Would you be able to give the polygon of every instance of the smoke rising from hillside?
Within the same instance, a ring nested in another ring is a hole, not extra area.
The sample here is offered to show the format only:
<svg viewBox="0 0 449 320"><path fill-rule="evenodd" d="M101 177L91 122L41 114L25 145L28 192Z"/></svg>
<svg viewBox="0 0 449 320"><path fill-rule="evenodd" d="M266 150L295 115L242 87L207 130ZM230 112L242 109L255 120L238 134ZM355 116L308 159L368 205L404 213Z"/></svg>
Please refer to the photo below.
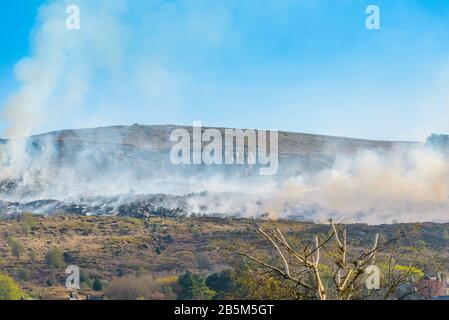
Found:
<svg viewBox="0 0 449 320"><path fill-rule="evenodd" d="M289 178L273 198L273 203L278 207L286 208L293 203L301 203L307 206L312 206L316 204L319 209L313 213L322 218L333 218L337 220L360 221L371 223L382 223L420 221L449 221L449 163L447 158L440 153L426 148L417 148L411 150L396 152L382 156L370 151L364 152L351 159L345 158L339 159L331 169L325 170L306 181L301 177ZM283 210L274 210L277 214Z"/></svg>
<svg viewBox="0 0 449 320"><path fill-rule="evenodd" d="M109 136L108 143L91 144L81 138L70 150L60 150L57 141L49 137L35 145L34 139L16 139L0 146L0 183L8 182L1 185L0 200L20 202L47 199L76 202L83 198L163 193L180 195L195 194L187 199L187 212L258 217L267 215L272 218L299 217L311 220L330 218L337 220L383 223L397 221L449 221L449 162L444 154L422 147L393 151L381 154L371 151L362 152L353 156L338 157L333 165L314 172L303 171L299 174L273 177L252 177L234 172L230 174L220 167L207 168L203 173L192 167L176 172L169 166L160 165L161 161L169 161L168 155L157 157L141 148L118 147L125 143L120 136ZM156 106L177 110L179 87L187 92L185 75L176 74L164 66L163 54L151 50L151 46L138 43L143 47L141 55L124 57L124 53L134 44L129 43L126 34L134 32L123 23L121 15L128 10L128 1L82 1L77 1L81 8L81 30L75 32L65 29L65 7L68 1L52 1L41 9L33 37L32 55L18 63L15 71L20 87L7 102L5 115L10 125L5 134L7 138L20 138L50 128L96 126L99 118L107 118L113 113L117 119L127 111L123 106L156 110ZM195 14L195 20L184 16L172 21L179 30L196 30L194 42L203 47L213 47L229 34L230 25L226 13L218 9L209 13L189 7ZM166 4L164 11L171 13L174 9ZM172 40L182 42L183 33ZM166 39L150 39L156 42L170 41ZM151 18L161 19L156 12ZM115 109L120 104L122 112Z"/></svg>
<svg viewBox="0 0 449 320"><path fill-rule="evenodd" d="M86 98L90 92L92 81L99 80L94 77L94 72L101 72L110 73L121 59L120 32L121 26L117 20L117 15L121 8L119 0L102 7L91 2L92 10L84 10L83 17L84 28L75 31L65 28L65 9L69 2L65 1L51 1L40 8L35 28L32 35L31 50L32 54L18 62L15 68L15 75L20 87L7 101L4 114L10 126L5 133L7 138L21 138L40 131L44 128L77 125L69 120L77 114L77 109L82 109ZM82 6L86 1L80 1ZM98 24L95 28L94 23Z"/></svg>
<svg viewBox="0 0 449 320"><path fill-rule="evenodd" d="M449 221L449 162L444 154L424 146L417 146L381 154L374 151L363 151L351 157L338 157L332 166L321 170L294 175L279 175L274 177L248 176L241 171L227 172L225 166L203 167L187 166L180 170L170 166L168 153L156 160L140 148L124 151L119 143L108 145L83 143L72 150L64 150L69 157L61 155L62 151L56 148L53 137L46 137L36 150L29 148L36 145L28 140L27 146L30 162L21 162L22 168L18 168L16 163L4 161L0 176L0 181L15 181L16 184L10 193L1 192L1 200L24 202L45 199L51 199L75 203L87 198L100 200L106 197L119 196L118 205L137 194L171 194L185 197L185 213L215 214L250 217L290 218L316 221L330 219L349 222L383 223L421 221ZM164 204L173 209L177 204L168 204L168 199ZM167 163L161 166L160 159L165 159Z"/></svg>

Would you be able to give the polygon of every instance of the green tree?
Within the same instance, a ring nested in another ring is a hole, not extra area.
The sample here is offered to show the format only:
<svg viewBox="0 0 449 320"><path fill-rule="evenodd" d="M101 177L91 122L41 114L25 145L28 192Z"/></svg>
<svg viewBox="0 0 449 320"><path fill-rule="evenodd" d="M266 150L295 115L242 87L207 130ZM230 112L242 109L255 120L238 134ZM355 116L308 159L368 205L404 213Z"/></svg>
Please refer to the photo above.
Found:
<svg viewBox="0 0 449 320"><path fill-rule="evenodd" d="M198 275L194 274L190 272L187 272L180 276L177 282L178 292L177 291L178 299L183 300L209 300L213 298L216 293L206 285L204 278Z"/></svg>
<svg viewBox="0 0 449 320"><path fill-rule="evenodd" d="M29 271L27 269L23 268L20 268L16 270L17 276L17 280L22 281L28 281L29 279Z"/></svg>
<svg viewBox="0 0 449 320"><path fill-rule="evenodd" d="M23 292L21 290L17 284L11 277L4 275L0 274L0 300L19 300L23 298L26 298L26 294Z"/></svg>
<svg viewBox="0 0 449 320"><path fill-rule="evenodd" d="M35 226L36 224L36 220L31 213L24 213L20 218L20 227L23 233L24 233L27 235L30 233Z"/></svg>
<svg viewBox="0 0 449 320"><path fill-rule="evenodd" d="M216 292L214 299L224 299L226 293L233 291L235 287L235 283L233 275L233 270L228 269L221 272L212 274L206 278L206 284L208 287Z"/></svg>
<svg viewBox="0 0 449 320"><path fill-rule="evenodd" d="M24 247L21 242L18 239L11 237L8 238L8 243L11 250L11 253L18 259L20 259L20 256L25 252Z"/></svg>
<svg viewBox="0 0 449 320"><path fill-rule="evenodd" d="M64 259L63 253L60 249L56 248L51 248L47 253L45 257L45 260L48 266L53 269L62 268L65 266Z"/></svg>
<svg viewBox="0 0 449 320"><path fill-rule="evenodd" d="M36 219L34 217L31 213L26 213L22 215L21 220L23 222L24 222L29 225L31 229L35 227L36 223Z"/></svg>
<svg viewBox="0 0 449 320"><path fill-rule="evenodd" d="M25 221L21 221L20 224L21 231L26 235L27 235L31 232L31 228L29 224Z"/></svg>
<svg viewBox="0 0 449 320"><path fill-rule="evenodd" d="M102 291L104 286L102 281L100 279L96 278L93 283L92 285L92 289L95 291Z"/></svg>

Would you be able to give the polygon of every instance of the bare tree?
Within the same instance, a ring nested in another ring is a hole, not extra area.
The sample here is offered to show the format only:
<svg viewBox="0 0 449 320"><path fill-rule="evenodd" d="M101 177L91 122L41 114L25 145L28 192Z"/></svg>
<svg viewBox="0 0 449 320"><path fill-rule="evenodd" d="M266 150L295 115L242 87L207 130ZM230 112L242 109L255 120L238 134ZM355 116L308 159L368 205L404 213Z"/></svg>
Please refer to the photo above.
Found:
<svg viewBox="0 0 449 320"><path fill-rule="evenodd" d="M347 236L346 227L339 228L331 221L330 234L324 240L316 235L313 245L305 245L300 249L294 249L279 229L271 231L264 231L260 227L256 229L274 248L282 263L282 267L277 266L253 255L239 251L239 254L266 268L273 274L277 275L282 281L290 283L300 291L302 297L321 300L332 299L346 300L361 297L361 292L366 291L365 282L367 275L367 268L375 263L377 253L384 250L393 243L397 242L399 235L381 245L379 241L379 235L375 234L372 246L365 251L351 259L348 253ZM404 274L400 278L388 283L384 298L388 298L395 290L399 286L410 278L410 274Z"/></svg>

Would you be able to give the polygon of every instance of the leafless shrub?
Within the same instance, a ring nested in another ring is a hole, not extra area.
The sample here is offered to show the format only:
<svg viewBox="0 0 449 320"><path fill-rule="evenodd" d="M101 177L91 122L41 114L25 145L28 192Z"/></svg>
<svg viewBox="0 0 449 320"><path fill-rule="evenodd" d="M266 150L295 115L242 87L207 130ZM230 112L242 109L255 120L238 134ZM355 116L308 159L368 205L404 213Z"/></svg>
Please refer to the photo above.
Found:
<svg viewBox="0 0 449 320"><path fill-rule="evenodd" d="M367 298L367 290L365 283L367 276L367 268L375 264L377 254L390 248L390 264L396 251L391 250L392 244L396 243L401 235L396 235L393 239L380 243L378 233L374 237L372 246L362 252L350 254L348 249L346 228L337 226L332 222L329 233L323 240L320 236L316 236L312 245L305 245L299 249L294 248L279 229L268 231L258 228L257 232L268 241L278 257L280 263L272 262L266 263L268 259L244 252L239 251L238 254L242 255L268 271L270 277L274 275L285 285L286 289L294 290L298 299L318 299L322 300L333 299L345 300ZM388 299L395 293L397 288L410 280L410 273L408 270L399 277L392 277L390 273L386 279L388 283L384 283L385 291L375 293L379 298Z"/></svg>
<svg viewBox="0 0 449 320"><path fill-rule="evenodd" d="M164 298L164 295L161 291L161 286L150 276L142 276L128 275L126 276L112 279L109 283L106 288L106 295L108 299L117 300L160 300Z"/></svg>

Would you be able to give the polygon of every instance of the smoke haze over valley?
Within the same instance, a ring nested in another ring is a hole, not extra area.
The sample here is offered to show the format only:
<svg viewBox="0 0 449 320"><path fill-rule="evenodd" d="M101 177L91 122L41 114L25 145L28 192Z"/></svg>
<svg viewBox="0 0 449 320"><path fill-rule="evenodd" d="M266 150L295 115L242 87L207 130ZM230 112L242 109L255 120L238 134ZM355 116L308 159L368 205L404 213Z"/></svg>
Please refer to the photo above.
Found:
<svg viewBox="0 0 449 320"><path fill-rule="evenodd" d="M317 221L331 218L338 221L376 223L423 221L443 222L449 220L449 165L445 153L427 144L408 142L373 141L285 132L279 132L279 173L273 176L259 176L256 165L173 165L170 161L170 132L178 126L146 126L136 125L77 130L68 130L33 136L27 139L2 140L0 146L0 205L3 215L30 211L43 214L63 212L83 214L117 214L142 216L150 214L173 215L201 214L227 216L285 218Z"/></svg>
<svg viewBox="0 0 449 320"><path fill-rule="evenodd" d="M256 3L244 5L232 1L228 4L188 1L174 2L103 1L77 1L81 14L81 27L76 30L66 29L68 0L47 1L39 8L31 38L29 55L18 62L14 67L15 84L3 107L1 125L5 128L0 143L0 214L11 214L29 211L44 214L63 212L87 214L198 214L301 219L317 221L332 218L339 221L377 223L449 220L449 164L446 153L423 143L364 140L279 131L279 171L275 176L264 177L257 174L260 165L173 165L170 161L170 134L177 126L170 125L102 127L107 124L131 123L137 119L150 123L187 123L197 118L214 125L293 128L300 122L305 129L313 123L315 131L356 137L384 136L383 128L391 136L404 137L405 122L411 132L407 136L423 138L429 127L417 127L413 120L427 124L421 110L429 105L445 106L445 90L440 91L441 69L420 75L417 84L396 70L400 77L383 74L375 59L348 55L352 47L345 36L337 39L317 25L311 33L306 24L289 29L290 23L302 23L317 12L304 1L299 1L300 7L269 1L264 9ZM272 39L253 37L255 25L271 26ZM285 30L299 32L279 48L267 45L281 40ZM338 6L338 10L324 10L343 21L348 21L347 13ZM254 13L256 8L267 12L255 17L254 25L242 18ZM444 129L444 116L431 116L436 121L431 128ZM273 12L279 17L294 13L293 17L266 22ZM394 52L386 50L387 61L401 61ZM355 28L358 39L367 39L362 21L360 30ZM348 52L339 52L333 43L347 43ZM318 49L336 54L328 57L312 54ZM425 81L437 91L427 91L419 81ZM390 42L406 41L393 35ZM36 135L57 128L69 129ZM353 22L359 23L359 15L354 14ZM377 45L363 42L360 47ZM93 129L70 129L88 126ZM384 81L395 78L397 83ZM279 52L286 52L280 60Z"/></svg>

